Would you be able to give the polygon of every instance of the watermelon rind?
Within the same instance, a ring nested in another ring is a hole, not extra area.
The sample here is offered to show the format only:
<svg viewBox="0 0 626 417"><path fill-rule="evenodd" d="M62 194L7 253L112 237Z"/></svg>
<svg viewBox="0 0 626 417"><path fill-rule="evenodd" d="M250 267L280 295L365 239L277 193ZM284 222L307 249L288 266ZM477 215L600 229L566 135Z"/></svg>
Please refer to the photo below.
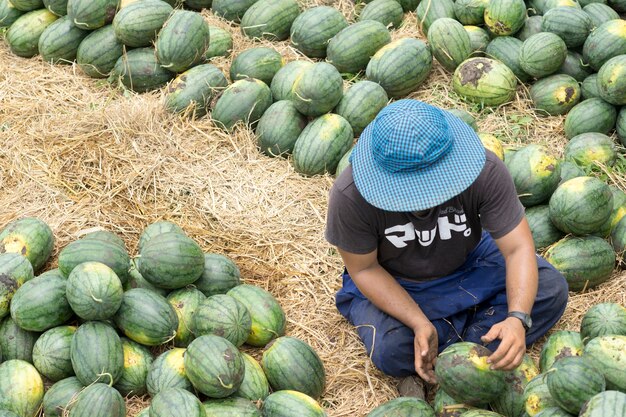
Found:
<svg viewBox="0 0 626 417"><path fill-rule="evenodd" d="M170 388L181 388L191 391L193 388L186 375L184 363L184 355L187 349L181 348L173 348L162 353L153 361L148 371L146 378L146 387L150 396L153 397L161 391Z"/></svg>
<svg viewBox="0 0 626 417"><path fill-rule="evenodd" d="M607 302L594 304L587 310L581 321L580 330L581 336L585 343L599 336L614 335L626 336L626 308L617 303Z"/></svg>
<svg viewBox="0 0 626 417"><path fill-rule="evenodd" d="M285 156L291 153L298 137L306 126L308 121L306 117L299 113L292 101L288 100L277 101L268 108L259 121L256 131L257 139L257 144L261 152L268 156Z"/></svg>
<svg viewBox="0 0 626 417"><path fill-rule="evenodd" d="M14 360L9 360L0 364L0 409L5 409L14 413L21 417L36 417L44 395L44 384L41 377L33 365L27 362L16 359Z"/></svg>
<svg viewBox="0 0 626 417"><path fill-rule="evenodd" d="M453 88L455 92L465 100L485 106L497 106L510 101L515 97L517 86L517 80L513 72L504 64L498 61L487 58L478 57L468 59L459 65L456 69L453 76Z"/></svg>
<svg viewBox="0 0 626 417"><path fill-rule="evenodd" d="M75 375L72 366L70 352L72 338L77 328L74 326L60 326L48 330L41 335L34 344L32 350L32 362L41 375L52 381L58 381Z"/></svg>
<svg viewBox="0 0 626 417"><path fill-rule="evenodd" d="M85 386L97 382L101 382L112 385L120 378L124 367L124 355L121 341L114 328L104 322L90 321L84 323L77 329L72 338L70 350L71 363L77 377Z"/></svg>
<svg viewBox="0 0 626 417"><path fill-rule="evenodd" d="M606 380L606 388L610 390L626 391L626 375L623 371L623 365L626 358L626 336L622 335L606 335L604 336L599 336L589 341L585 346L583 352L583 357L591 360L596 367L604 376Z"/></svg>
<svg viewBox="0 0 626 417"><path fill-rule="evenodd" d="M261 409L263 417L289 417L293 416L306 417L325 417L326 414L318 402L309 396L301 392L288 390L275 391L267 397L263 403Z"/></svg>
<svg viewBox="0 0 626 417"><path fill-rule="evenodd" d="M231 131L237 125L241 123L245 125L254 126L272 103L272 96L271 91L267 85L262 81L250 78L240 80L236 81L226 88L218 99L210 116L217 125L227 131Z"/></svg>
<svg viewBox="0 0 626 417"><path fill-rule="evenodd" d="M194 67L178 75L177 78L170 83L167 89L165 101L165 107L172 112L182 113L188 111L197 117L204 116L207 112L213 98L228 86L228 81L222 72L216 66L209 64L202 64ZM143 245L139 245L141 250Z"/></svg>
<svg viewBox="0 0 626 417"><path fill-rule="evenodd" d="M83 39L77 50L76 60L78 65L85 74L93 78L106 78L114 68L117 61L122 55L124 51L124 46L116 37L113 26L109 25L93 31Z"/></svg>
<svg viewBox="0 0 626 417"><path fill-rule="evenodd" d="M345 17L340 11L333 7L327 6L317 6L304 11L294 20L290 30L290 44L308 57L313 58L325 58L328 41L339 32L349 25Z"/></svg>

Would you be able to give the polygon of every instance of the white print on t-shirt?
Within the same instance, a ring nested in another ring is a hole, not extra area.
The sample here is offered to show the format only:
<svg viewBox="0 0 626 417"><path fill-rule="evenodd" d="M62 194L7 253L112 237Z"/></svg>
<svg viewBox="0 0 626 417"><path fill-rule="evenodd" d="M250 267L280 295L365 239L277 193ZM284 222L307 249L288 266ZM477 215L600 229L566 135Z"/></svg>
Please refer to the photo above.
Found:
<svg viewBox="0 0 626 417"><path fill-rule="evenodd" d="M403 225L399 225L388 228L385 231L386 238L397 248L403 248L407 246L407 242L417 239L420 245L425 247L431 245L437 235L437 230L441 240L449 240L453 237L451 231L462 232L465 237L471 236L471 229L466 223L467 219L465 214L454 214L454 222L450 223L448 216L440 216L435 227L431 230L417 230L411 222Z"/></svg>

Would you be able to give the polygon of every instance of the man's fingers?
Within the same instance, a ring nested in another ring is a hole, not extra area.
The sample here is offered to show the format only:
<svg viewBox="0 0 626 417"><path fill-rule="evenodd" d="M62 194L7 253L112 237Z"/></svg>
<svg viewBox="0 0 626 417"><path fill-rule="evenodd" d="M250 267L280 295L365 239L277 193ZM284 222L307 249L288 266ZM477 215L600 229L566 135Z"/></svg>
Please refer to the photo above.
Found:
<svg viewBox="0 0 626 417"><path fill-rule="evenodd" d="M490 329L485 335L481 337L481 340L486 343L490 343L498 337L500 333L500 329L497 325L493 325Z"/></svg>
<svg viewBox="0 0 626 417"><path fill-rule="evenodd" d="M499 346L495 352L488 358L487 362L493 365L497 364L505 357L510 350L512 342L509 338L504 338L501 342Z"/></svg>

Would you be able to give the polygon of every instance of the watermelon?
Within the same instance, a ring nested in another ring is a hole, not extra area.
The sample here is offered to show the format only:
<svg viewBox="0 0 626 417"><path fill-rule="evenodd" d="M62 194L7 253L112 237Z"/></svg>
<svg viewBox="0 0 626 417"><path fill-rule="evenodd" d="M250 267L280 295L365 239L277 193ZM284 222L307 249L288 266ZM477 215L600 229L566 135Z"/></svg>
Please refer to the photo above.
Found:
<svg viewBox="0 0 626 417"><path fill-rule="evenodd" d="M44 395L44 385L41 377L33 365L27 362L16 359L14 360L9 360L0 364L0 409L4 409L15 413L20 417L33 417L37 415Z"/></svg>
<svg viewBox="0 0 626 417"><path fill-rule="evenodd" d="M365 6L358 16L358 21L371 20L377 21L381 23L386 27L399 28L402 23L404 12L402 6L395 0L373 0Z"/></svg>
<svg viewBox="0 0 626 417"><path fill-rule="evenodd" d="M67 4L68 0L43 0L44 7L54 14L60 17L67 15Z"/></svg>
<svg viewBox="0 0 626 417"><path fill-rule="evenodd" d="M485 50L487 56L503 63L512 71L519 80L525 82L529 81L531 77L523 70L519 64L519 55L523 42L519 39L508 36L499 36L490 41Z"/></svg>
<svg viewBox="0 0 626 417"><path fill-rule="evenodd" d="M306 68L312 65L311 62L300 60L292 61L284 65L275 75L272 80L270 87L274 101L288 100L292 98L293 94L293 90L292 89L295 82Z"/></svg>
<svg viewBox="0 0 626 417"><path fill-rule="evenodd" d="M121 304L124 291L121 282L113 270L104 264L97 262L84 262L73 269L67 280L66 294L67 300L75 313L81 318L85 320L105 320L111 318L116 312Z"/></svg>
<svg viewBox="0 0 626 417"><path fill-rule="evenodd" d="M32 363L33 356L32 356L34 345L38 339L39 334L34 332L28 331L20 328L11 317L6 317L0 324L0 359L5 361L17 359Z"/></svg>
<svg viewBox="0 0 626 417"><path fill-rule="evenodd" d="M578 292L595 287L610 278L615 264L615 253L612 246L604 239L594 236L577 237L573 236L562 239L546 251L545 258L566 277L570 291Z"/></svg>
<svg viewBox="0 0 626 417"><path fill-rule="evenodd" d="M24 256L30 261L34 272L38 272L46 263L50 257L54 246L54 236L52 231L48 225L43 221L37 218L31 217L26 217L11 222L5 226L0 233L0 254L5 253L18 253Z"/></svg>
<svg viewBox="0 0 626 417"><path fill-rule="evenodd" d="M472 52L472 56L483 56L488 44L490 43L490 37L489 33L485 30L479 27L475 26L463 26L469 37Z"/></svg>
<svg viewBox="0 0 626 417"><path fill-rule="evenodd" d="M181 348L175 348L166 351L159 355L152 363L148 371L146 379L146 385L148 393L153 397L161 391L170 388L182 388L191 391L192 387L191 382L187 379L184 363L184 355L187 349Z"/></svg>
<svg viewBox="0 0 626 417"><path fill-rule="evenodd" d="M561 179L559 185L567 180L586 175L586 174L582 168L576 164L570 161L563 161L560 163L561 167Z"/></svg>
<svg viewBox="0 0 626 417"><path fill-rule="evenodd" d="M43 398L42 408L45 416L48 417L63 417L65 410L68 410L75 401L79 393L84 387L82 383L75 377L68 377L52 385L46 392Z"/></svg>
<svg viewBox="0 0 626 417"><path fill-rule="evenodd" d="M524 25L527 17L526 10L526 6L523 0L491 0L486 6L484 13L484 22L489 31L496 36L507 36L512 35L519 31Z"/></svg>
<svg viewBox="0 0 626 417"><path fill-rule="evenodd" d="M12 52L16 55L23 57L29 58L38 54L38 45L39 39L44 30L59 18L45 9L28 12L16 19L6 33L6 40Z"/></svg>
<svg viewBox="0 0 626 417"><path fill-rule="evenodd" d="M377 407L367 414L367 417L386 417L390 416L405 417L415 416L426 417L435 417L435 414L427 402L421 399L410 397L399 397L384 403Z"/></svg>
<svg viewBox="0 0 626 417"><path fill-rule="evenodd" d="M580 332L561 330L551 334L543 346L540 355L540 362L539 362L541 371L545 373L551 369L555 362L562 358L572 356L581 356L583 351L583 343Z"/></svg>
<svg viewBox="0 0 626 417"><path fill-rule="evenodd" d="M168 302L172 305L177 314L179 323L176 336L174 339L175 346L182 347L186 347L196 335L192 330L192 320L199 306L206 298L202 292L195 288L189 287L182 289L176 290L170 293L167 298Z"/></svg>
<svg viewBox="0 0 626 417"><path fill-rule="evenodd" d="M417 16L418 27L425 36L433 22L440 18L455 18L455 11L454 2L451 0L439 0L435 1L430 0L420 1L415 11Z"/></svg>
<svg viewBox="0 0 626 417"><path fill-rule="evenodd" d="M207 298L201 302L192 318L191 325L191 329L196 336L211 334L217 335L226 339L237 347L241 346L250 336L251 326L251 318L245 306L240 302L231 296L224 294L217 294Z"/></svg>
<svg viewBox="0 0 626 417"><path fill-rule="evenodd" d="M247 78L235 82L228 87L226 89L219 98L212 112L212 119L221 127L230 132L238 122L254 126L263 114L272 103L272 97L270 89L266 84L259 80Z"/></svg>
<svg viewBox="0 0 626 417"><path fill-rule="evenodd" d="M156 287L144 279L141 275L136 268L135 263L139 261L139 257L131 262L131 267L129 271L129 278L128 282L124 286L124 290L127 291L134 288L143 288L151 291L163 296L167 296L169 291L165 289Z"/></svg>
<svg viewBox="0 0 626 417"><path fill-rule="evenodd" d="M10 307L11 316L20 327L25 330L41 332L65 323L72 317L73 313L67 300L65 295L66 287L66 280L56 277L36 277L22 285L15 293L12 299Z"/></svg>
<svg viewBox="0 0 626 417"><path fill-rule="evenodd" d="M580 89L577 80L568 75L562 74L556 74L537 81L530 89L530 95L535 109L550 115L560 115L565 114L580 101Z"/></svg>
<svg viewBox="0 0 626 417"><path fill-rule="evenodd" d="M570 139L580 134L590 132L595 132L607 134L612 130L616 123L617 115L617 111L614 106L599 98L590 98L579 103L571 109L566 118L564 128L566 137Z"/></svg>
<svg viewBox="0 0 626 417"><path fill-rule="evenodd" d="M263 354L261 364L269 382L274 391L285 390L295 390L306 394L313 398L319 398L323 393L325 386L325 373L323 363L313 348L308 344L300 339L293 337L283 336L276 339L269 344Z"/></svg>
<svg viewBox="0 0 626 417"><path fill-rule="evenodd" d="M296 0L261 0L256 2L246 11L241 20L241 30L244 35L252 39L259 38L264 38L270 40L286 40L289 36L292 23L300 13L300 8Z"/></svg>
<svg viewBox="0 0 626 417"><path fill-rule="evenodd" d="M546 202L557 188L560 178L560 167L557 158L552 155L545 146L533 144L519 149L510 159L507 164L509 170L514 181L521 203L528 207Z"/></svg>
<svg viewBox="0 0 626 417"><path fill-rule="evenodd" d="M83 72L90 77L95 78L104 78L108 76L123 53L124 49L123 45L116 37L113 26L108 25L90 33L80 44L77 50L76 61Z"/></svg>
<svg viewBox="0 0 626 417"><path fill-rule="evenodd" d="M611 416L626 415L626 394L618 391L606 391L593 396L582 408L579 415L581 417L600 417Z"/></svg>
<svg viewBox="0 0 626 417"><path fill-rule="evenodd" d="M579 82L583 82L585 79L591 75L591 70L589 66L584 63L582 55L577 52L573 51L568 51L566 58L563 64L558 71L559 74L566 74L574 78Z"/></svg>
<svg viewBox="0 0 626 417"><path fill-rule="evenodd" d="M252 5L259 0L213 0L212 5L212 11L218 16L220 16L227 20L237 22L242 18L244 14Z"/></svg>
<svg viewBox="0 0 626 417"><path fill-rule="evenodd" d="M46 277L52 277L52 276L60 278L65 279L65 278L58 268L54 268L54 269L49 270L40 274L39 276L41 277L45 276Z"/></svg>
<svg viewBox="0 0 626 417"><path fill-rule="evenodd" d="M624 362L626 359L626 336L622 335L607 335L603 336L599 336L591 340L585 345L583 353L583 358L589 358L595 366L605 377L607 390L618 390L624 392L626 389L626 375L624 372Z"/></svg>
<svg viewBox="0 0 626 417"><path fill-rule="evenodd" d="M487 359L491 354L489 349L471 342L459 342L449 346L440 353L435 364L435 374L442 389L456 399L466 404L482 404L492 401L503 393L505 373L490 369ZM480 390L475 389L480 385Z"/></svg>
<svg viewBox="0 0 626 417"><path fill-rule="evenodd" d="M170 388L160 392L154 396L150 405L149 417L171 417L175 416L186 417L206 417L206 412L202 404L198 398L188 391L180 388Z"/></svg>
<svg viewBox="0 0 626 417"><path fill-rule="evenodd" d="M626 107L622 107L616 119L616 132L618 136L620 142L622 146L626 146Z"/></svg>
<svg viewBox="0 0 626 417"><path fill-rule="evenodd" d="M10 303L16 291L23 283L33 279L33 268L27 258L17 253L0 253L0 319L8 314L10 310Z"/></svg>
<svg viewBox="0 0 626 417"><path fill-rule="evenodd" d="M618 12L626 12L626 2L623 0L608 0L608 4L615 10Z"/></svg>
<svg viewBox="0 0 626 417"><path fill-rule="evenodd" d="M261 409L263 417L291 417L295 416L302 417L325 417L326 414L320 405L311 397L301 392L288 390L281 390L273 393L268 396L263 403Z"/></svg>
<svg viewBox="0 0 626 417"><path fill-rule="evenodd" d="M336 67L340 73L356 74L362 70L365 70L371 57L382 47L391 42L391 37L389 32L385 26L379 22L371 20L365 20L353 24L343 29L330 39L327 49L327 61Z"/></svg>
<svg viewBox="0 0 626 417"><path fill-rule="evenodd" d="M243 352L241 353L244 364L244 378L238 390L232 396L245 398L254 402L263 400L270 394L270 386L263 369L259 363L251 356Z"/></svg>
<svg viewBox="0 0 626 417"><path fill-rule="evenodd" d="M454 15L459 22L464 25L482 25L484 22L484 12L490 0L457 0L454 4Z"/></svg>
<svg viewBox="0 0 626 417"><path fill-rule="evenodd" d="M335 113L341 116L349 122L355 136L358 136L365 128L388 103L388 97L385 91L379 84L369 81L364 80L355 83L348 89L344 96L335 109Z"/></svg>
<svg viewBox="0 0 626 417"><path fill-rule="evenodd" d="M119 41L125 45L131 47L146 47L150 46L174 9L163 0L141 0L121 9L114 18L112 24L116 36Z"/></svg>
<svg viewBox="0 0 626 417"><path fill-rule="evenodd" d="M138 288L125 291L121 305L114 317L115 324L127 337L136 342L148 346L158 346L174 339L177 333L178 323L176 312L163 296L145 289Z"/></svg>
<svg viewBox="0 0 626 417"><path fill-rule="evenodd" d="M348 121L337 114L330 113L313 120L302 132L294 144L292 163L296 171L304 175L310 176L327 173L333 174L341 158L352 145L354 134Z"/></svg>
<svg viewBox="0 0 626 417"><path fill-rule="evenodd" d="M182 0L184 1L184 5L188 7L189 8L200 11L203 9L207 9L211 8L212 0Z"/></svg>
<svg viewBox="0 0 626 417"><path fill-rule="evenodd" d="M547 384L551 395L557 404L562 408L570 413L577 414L585 402L595 395L605 390L606 381L603 374L594 366L592 361L584 357L565 357L556 362L547 375Z"/></svg>
<svg viewBox="0 0 626 417"><path fill-rule="evenodd" d="M467 111L462 109L456 108L451 109L447 109L447 111L463 121L475 131L478 132L478 127L474 116Z"/></svg>
<svg viewBox="0 0 626 417"><path fill-rule="evenodd" d="M399 0L398 2L400 3L402 7L404 12L411 12L415 11L420 1L421 0Z"/></svg>
<svg viewBox="0 0 626 417"><path fill-rule="evenodd" d="M208 60L215 57L228 56L233 48L233 41L232 36L229 31L213 26L209 26L210 40L209 47L205 53L204 58Z"/></svg>
<svg viewBox="0 0 626 417"><path fill-rule="evenodd" d="M11 0L12 5L18 10L22 11L27 12L43 8L44 5L42 0Z"/></svg>
<svg viewBox="0 0 626 417"><path fill-rule="evenodd" d="M596 3L590 3L583 7L583 11L589 16L592 22L592 27L595 28L600 26L604 23L610 20L614 20L620 18L618 13L606 4Z"/></svg>
<svg viewBox="0 0 626 417"><path fill-rule="evenodd" d="M169 221L162 220L152 223L145 228L142 232L139 239L138 244L138 252L142 253L141 252L148 241L158 235L169 232L177 232L184 235L185 233L181 227L174 223Z"/></svg>
<svg viewBox="0 0 626 417"><path fill-rule="evenodd" d="M551 407L544 409L535 415L535 417L572 417L572 415L561 408L559 407Z"/></svg>
<svg viewBox="0 0 626 417"><path fill-rule="evenodd" d="M599 91L600 97L611 104L619 106L626 104L626 82L624 81L626 78L626 55L620 55L610 59L603 64L598 73L597 83Z"/></svg>
<svg viewBox="0 0 626 417"><path fill-rule="evenodd" d="M204 116L207 112L213 98L218 92L227 87L228 81L222 72L216 66L209 64L202 64L194 67L179 75L168 87L165 102L165 107L172 112L182 113L186 111L192 111L196 117Z"/></svg>
<svg viewBox="0 0 626 417"><path fill-rule="evenodd" d="M269 86L273 78L283 65L283 60L281 55L275 48L261 47L245 49L233 59L230 69L230 77L233 82L237 80L248 78L254 78L262 81Z"/></svg>
<svg viewBox="0 0 626 417"><path fill-rule="evenodd" d="M350 158L352 151L355 148L351 147L342 157L341 160L340 160L334 175L336 179L350 164Z"/></svg>
<svg viewBox="0 0 626 417"><path fill-rule="evenodd" d="M322 58L326 57L326 51L329 40L342 30L348 26L348 22L341 12L334 7L326 6L318 6L306 10L296 17L291 27L290 34L290 39L291 45L308 57L313 58Z"/></svg>
<svg viewBox="0 0 626 417"><path fill-rule="evenodd" d="M539 15L535 15L537 16L532 16L527 18L521 30L516 33L516 37L522 41L524 41L533 35L542 32L543 16Z"/></svg>
<svg viewBox="0 0 626 417"><path fill-rule="evenodd" d="M500 414L493 412L485 410L479 409L474 409L463 413L463 417L505 417Z"/></svg>
<svg viewBox="0 0 626 417"><path fill-rule="evenodd" d="M261 417L261 413L255 404L252 402L243 398L229 397L230 398L218 399L211 399L203 403L207 416L230 417Z"/></svg>
<svg viewBox="0 0 626 417"><path fill-rule="evenodd" d="M540 412L546 409L558 406L552 397L547 385L546 373L541 373L530 381L529 381L524 390L524 400L526 413L530 416L535 416Z"/></svg>
<svg viewBox="0 0 626 417"><path fill-rule="evenodd" d="M470 58L459 65L454 72L453 81L453 90L465 100L487 106L496 106L511 101L515 96L517 85L517 81L513 72L505 65L498 61L487 58L478 57L480 58Z"/></svg>
<svg viewBox="0 0 626 417"><path fill-rule="evenodd" d="M9 0L0 0L0 28L6 27L10 27L18 18L25 13L15 8Z"/></svg>
<svg viewBox="0 0 626 417"><path fill-rule="evenodd" d="M70 350L72 338L77 328L74 326L60 326L48 330L39 337L32 348L32 362L41 375L52 381L58 381L73 376L74 372L71 361Z"/></svg>
<svg viewBox="0 0 626 417"><path fill-rule="evenodd" d="M448 18L440 18L431 25L428 31L428 40L432 54L445 69L452 72L465 60L471 55L472 49L469 36L462 25L454 19Z"/></svg>
<svg viewBox="0 0 626 417"><path fill-rule="evenodd" d="M482 133L478 133L478 137L480 138L481 142L486 149L494 153L500 160L504 160L504 150L502 144L499 139L495 136L490 134L481 132Z"/></svg>
<svg viewBox="0 0 626 417"><path fill-rule="evenodd" d="M70 351L72 366L78 379L85 385L89 385L95 382L105 382L113 385L120 377L124 368L124 356L122 344L114 328L107 324L102 322L91 321L83 324L77 329L72 338Z"/></svg>
<svg viewBox="0 0 626 417"><path fill-rule="evenodd" d="M222 294L241 283L241 274L236 264L229 257L216 253L208 253L204 255L204 269L202 275L193 285L207 297L216 294Z"/></svg>
<svg viewBox="0 0 626 417"><path fill-rule="evenodd" d="M547 76L555 72L561 67L565 60L567 55L567 47L564 41L558 35L548 32L541 32L530 37L524 41L520 49L519 64L524 71L533 77L540 78Z"/></svg>
<svg viewBox="0 0 626 417"><path fill-rule="evenodd" d="M295 143L298 137L307 124L307 118L298 112L293 102L288 100L280 100L271 105L260 119L256 130L258 146L262 153L268 156L283 156L292 152Z"/></svg>
<svg viewBox="0 0 626 417"><path fill-rule="evenodd" d="M104 230L98 230L85 234L82 238L87 240L91 239L96 240L105 241L116 244L122 248L126 248L125 241L124 243L123 239L116 234L112 232Z"/></svg>
<svg viewBox="0 0 626 417"><path fill-rule="evenodd" d="M611 233L617 224L626 214L626 194L622 190L615 186L611 184L609 187L613 196L613 202L611 216L607 220L600 228L596 234L601 237L608 237Z"/></svg>
<svg viewBox="0 0 626 417"><path fill-rule="evenodd" d="M626 54L626 21L619 19L607 21L596 28L587 38L583 46L583 55L584 59L593 69L597 71L610 59L616 56Z"/></svg>
<svg viewBox="0 0 626 417"><path fill-rule="evenodd" d="M224 398L237 391L242 382L244 375L244 366L242 357L236 346L224 338L214 335L202 335L191 342L184 356L185 371L194 388L206 395L215 398Z"/></svg>
<svg viewBox="0 0 626 417"><path fill-rule="evenodd" d="M618 221L611 232L611 242L612 246L617 254L622 255L626 247L626 220L622 219Z"/></svg>
<svg viewBox="0 0 626 417"><path fill-rule="evenodd" d="M112 21L119 5L119 0L68 0L67 5L67 14L76 27L86 30L93 30L104 26Z"/></svg>
<svg viewBox="0 0 626 417"><path fill-rule="evenodd" d="M543 9L544 15L550 10L559 7L565 7L581 9L581 7L577 0L545 0L545 4Z"/></svg>
<svg viewBox="0 0 626 417"><path fill-rule="evenodd" d="M460 417L464 412L468 411L474 407L468 405L460 403L451 397L442 389L438 389L436 393L435 397L433 401L433 408L435 412L436 416L445 417Z"/></svg>
<svg viewBox="0 0 626 417"><path fill-rule="evenodd" d="M537 250L543 250L559 240L564 236L564 233L554 226L549 217L549 205L538 205L526 209L525 215L532 233L534 245Z"/></svg>
<svg viewBox="0 0 626 417"><path fill-rule="evenodd" d="M59 255L58 263L60 271L65 277L69 277L73 269L84 262L99 262L111 268L123 284L127 281L130 267L130 258L128 253L125 248L116 243L93 239L83 239L72 242L62 249Z"/></svg>
<svg viewBox="0 0 626 417"><path fill-rule="evenodd" d="M617 154L613 140L604 134L598 133L584 133L570 139L564 150L564 158L584 167L599 163L609 166L613 165L617 157Z"/></svg>
<svg viewBox="0 0 626 417"><path fill-rule="evenodd" d="M267 291L259 287L247 284L244 284L234 287L226 293L244 304L250 315L252 322L250 337L245 342L251 346L262 347L268 344L272 339L284 335L285 330L286 320L284 312L277 300Z"/></svg>
<svg viewBox="0 0 626 417"><path fill-rule="evenodd" d="M148 372L153 361L151 352L146 348L126 338L121 338L124 360L123 370L119 378L114 386L123 396L139 396L143 395L147 392L146 387L146 380Z"/></svg>
<svg viewBox="0 0 626 417"><path fill-rule="evenodd" d="M432 56L429 48L423 41L412 38L401 38L386 45L377 51L369 62L366 69L366 76L368 80L378 83L383 87L389 97L398 98L405 96L422 84L428 76L432 67Z"/></svg>
<svg viewBox="0 0 626 417"><path fill-rule="evenodd" d="M126 407L123 398L118 391L110 386L103 383L96 383L87 387L79 393L75 402L71 407L68 416L71 417L122 417L126 416Z"/></svg>
<svg viewBox="0 0 626 417"><path fill-rule="evenodd" d="M300 75L294 81L292 88L292 93L290 98L294 103L298 111L306 116L315 117L320 116L332 110L339 102L343 96L343 81L337 69L333 66L324 62L315 63L305 68Z"/></svg>
<svg viewBox="0 0 626 417"><path fill-rule="evenodd" d="M567 47L572 49L583 45L593 27L593 23L589 15L582 10L577 8L567 7L556 7L545 13L543 17L542 28L544 32L550 32L559 36L565 43Z"/></svg>
<svg viewBox="0 0 626 417"><path fill-rule="evenodd" d="M174 10L170 15L157 37L155 44L157 61L161 66L169 71L176 72L183 72L192 66L199 63L204 59L204 55L208 49L210 33L208 24L200 14L196 12L181 10Z"/></svg>
<svg viewBox="0 0 626 417"><path fill-rule="evenodd" d="M581 321L580 330L581 336L585 343L599 336L612 335L617 335L626 336L626 308L617 303L607 302L592 305L586 312Z"/></svg>

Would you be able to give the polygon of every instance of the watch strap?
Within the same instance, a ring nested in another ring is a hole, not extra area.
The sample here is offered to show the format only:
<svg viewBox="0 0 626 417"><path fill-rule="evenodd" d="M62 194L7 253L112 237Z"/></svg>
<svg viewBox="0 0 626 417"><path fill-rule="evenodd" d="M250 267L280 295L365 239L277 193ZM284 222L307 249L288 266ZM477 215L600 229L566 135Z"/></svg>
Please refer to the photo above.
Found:
<svg viewBox="0 0 626 417"><path fill-rule="evenodd" d="M517 311L512 311L508 313L508 317L513 317L519 319L522 323L524 328L528 331L530 328L531 319L529 315L523 312Z"/></svg>

